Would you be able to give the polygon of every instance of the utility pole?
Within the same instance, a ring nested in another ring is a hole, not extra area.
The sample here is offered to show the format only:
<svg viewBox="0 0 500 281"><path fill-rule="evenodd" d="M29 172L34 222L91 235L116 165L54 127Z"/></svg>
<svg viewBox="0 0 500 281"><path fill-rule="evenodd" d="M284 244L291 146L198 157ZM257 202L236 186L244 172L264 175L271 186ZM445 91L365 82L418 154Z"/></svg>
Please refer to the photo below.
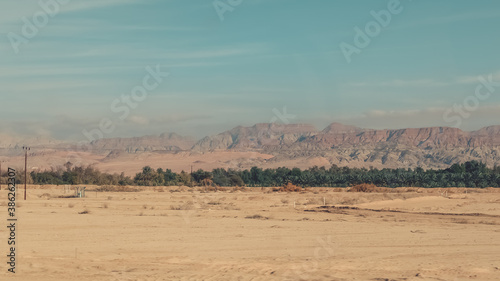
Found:
<svg viewBox="0 0 500 281"><path fill-rule="evenodd" d="M24 200L26 200L27 196L26 189L27 191L26 185L27 187L27 160L28 152L30 149L30 147L24 146L23 145L23 149L25 152L25 167L24 188Z"/></svg>
<svg viewBox="0 0 500 281"><path fill-rule="evenodd" d="M193 182L192 184L193 176L193 167L191 164L190 168L191 166L190 181L190 187L193 187Z"/></svg>

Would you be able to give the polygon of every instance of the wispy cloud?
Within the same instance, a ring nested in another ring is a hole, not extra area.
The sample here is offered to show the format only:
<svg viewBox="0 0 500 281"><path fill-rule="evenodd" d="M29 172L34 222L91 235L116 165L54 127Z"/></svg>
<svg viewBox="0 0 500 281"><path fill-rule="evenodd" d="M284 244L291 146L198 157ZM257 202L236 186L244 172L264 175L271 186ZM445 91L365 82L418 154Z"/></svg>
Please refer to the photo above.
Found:
<svg viewBox="0 0 500 281"><path fill-rule="evenodd" d="M443 120L443 113L448 109L443 107L432 107L424 109L392 110L369 110L359 115L346 118L337 119L342 122L368 128L379 129L419 128L424 127L433 127L438 126L451 127L453 124L447 123ZM465 121L461 129L468 130L476 130L484 126L495 125L491 121L499 118L500 104L480 106L471 118Z"/></svg>
<svg viewBox="0 0 500 281"><path fill-rule="evenodd" d="M22 24L21 18L24 17L30 18L36 11L43 11L38 1L24 0L18 0L14 1L2 1L2 9L0 9L0 23L5 24L14 23L18 23ZM100 0L87 0L83 1L73 0L63 5L59 5L59 14L84 11L116 6L140 3L138 0L108 0L104 1Z"/></svg>
<svg viewBox="0 0 500 281"><path fill-rule="evenodd" d="M346 85L356 87L399 87L403 88L414 87L439 87L456 85L461 84L475 84L479 83L479 77L488 77L489 75L493 75L493 81L500 81L500 71L491 74L465 75L450 79L444 80L433 79L429 78L415 79L397 79L385 81L368 81L347 83Z"/></svg>
<svg viewBox="0 0 500 281"><path fill-rule="evenodd" d="M432 79L416 79L412 80L394 79L396 80L384 81L362 82L357 82L349 83L348 86L363 87L421 87L442 86L446 86L451 84L449 82L445 82L439 81Z"/></svg>
<svg viewBox="0 0 500 281"><path fill-rule="evenodd" d="M87 10L98 9L106 7L118 6L134 4L142 2L138 0L108 0L104 1L100 0L94 0L76 1L74 0L69 2L65 7L62 12L66 12L83 11Z"/></svg>
<svg viewBox="0 0 500 281"><path fill-rule="evenodd" d="M419 20L411 22L405 24L393 25L387 28L389 30L397 30L413 28L418 28L432 26L447 24L451 24L464 21L475 21L483 19L494 18L500 18L500 11L492 9L494 10L472 11L466 13L437 17L429 18L431 17L423 17Z"/></svg>
<svg viewBox="0 0 500 281"><path fill-rule="evenodd" d="M488 74L473 75L465 76L461 76L457 78L456 77L456 82L460 84L475 84L480 83L479 78L482 77L490 77L488 76L492 75L492 80L495 81L500 82L500 71L497 72Z"/></svg>

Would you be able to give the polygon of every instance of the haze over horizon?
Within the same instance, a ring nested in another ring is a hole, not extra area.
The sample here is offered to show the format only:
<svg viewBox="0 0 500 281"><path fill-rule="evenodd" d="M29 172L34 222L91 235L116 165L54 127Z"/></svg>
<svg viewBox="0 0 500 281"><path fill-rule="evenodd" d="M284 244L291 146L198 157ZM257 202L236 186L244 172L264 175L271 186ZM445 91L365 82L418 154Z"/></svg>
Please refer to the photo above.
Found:
<svg viewBox="0 0 500 281"><path fill-rule="evenodd" d="M27 136L44 136L65 140L85 140L82 130L95 130L104 119L110 119L115 129L103 134L105 138L153 135L168 132L199 138L228 130L238 125L251 126L257 123L281 122L312 124L320 130L333 122L373 129L390 129L447 126L469 131L492 125L499 125L500 87L493 87L489 96L482 100L457 123L455 118L442 118L446 111L470 101L480 83L478 77L500 81L500 39L493 35L500 24L500 2L489 0L478 3L470 1L400 1L400 13L392 14L389 23L348 61L340 47L342 43L353 44L357 26L362 29L374 19L371 11L379 12L387 9L390 1L318 1L314 4L296 0L284 1L244 0L220 17L211 1L157 1L121 0L70 2L62 6L34 36L16 48L11 44L13 32L21 37L26 20L32 23L34 15L45 10L35 1L2 2L0 12L0 75L2 106L0 113L0 133ZM170 73L149 81L159 83L149 91L144 99L131 105L123 101L123 96L130 95L132 89L143 84L144 77L156 72ZM455 112L447 117L460 116Z"/></svg>
<svg viewBox="0 0 500 281"><path fill-rule="evenodd" d="M174 131L156 132L152 132L148 134L123 136L117 135L112 136L105 134L102 139L126 138L156 137L164 135L175 135L189 139L196 142L208 137L212 137L238 128L238 127L251 128L260 124L276 124L277 128L282 128L284 124L277 122L275 123L258 123L251 125L239 125L234 127L230 127L205 135L199 137L191 135L185 135ZM431 126L427 127L385 128L362 127L345 123L333 122L324 127L318 127L313 124L301 123L289 123L285 125L300 125L313 126L319 133L333 124L338 124L342 126L351 126L363 130L395 130L420 129L446 127L454 128L449 126ZM0 133L0 137L10 136L4 144L14 144L8 141L11 140L20 145L19 140L22 138L32 141L36 138L48 141L48 140L61 141L71 143L73 143L77 140L70 139L54 138L56 137L42 135L34 136L11 134L11 135ZM90 142L97 139L101 139L102 138L96 138L97 135L90 130L88 136L80 140L82 143L86 142ZM500 127L500 125L492 125L490 126L481 127L473 130L462 130L465 132L472 132L489 127Z"/></svg>

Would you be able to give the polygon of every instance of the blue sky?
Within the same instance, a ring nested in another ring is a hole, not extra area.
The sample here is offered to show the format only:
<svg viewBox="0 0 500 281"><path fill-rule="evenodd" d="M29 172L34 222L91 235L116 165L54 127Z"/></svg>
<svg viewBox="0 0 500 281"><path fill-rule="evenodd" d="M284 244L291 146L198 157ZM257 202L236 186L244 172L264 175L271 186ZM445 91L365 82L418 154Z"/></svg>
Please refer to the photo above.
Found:
<svg viewBox="0 0 500 281"><path fill-rule="evenodd" d="M400 12L392 15L389 23L370 39L370 43L347 60L340 47L343 42L355 46L356 27L364 30L367 24L376 20L370 12L387 11L392 0L333 1L329 0L243 0L220 17L211 0L100 0L72 1L58 5L59 11L48 17L48 22L40 27L34 36L18 46L18 54L12 44L12 34L23 36L24 17L33 24L33 16L44 12L38 1L3 1L0 5L0 91L2 109L0 113L0 134L39 135L61 139L84 140L83 130L94 130L105 117L112 121L115 129L104 133L104 137L122 137L173 132L198 137L223 131L238 125L250 125L270 121L313 124L320 129L334 121L370 128L392 128L438 126L457 126L467 131L499 123L500 87L495 86L488 98L482 99L460 117L456 111L449 112L447 121L442 115L448 110L473 99L479 76L500 81L500 39L497 34L500 23L500 2L492 0L476 1L451 0L431 1L401 0L398 5ZM113 101L140 85L148 67L158 66L169 75L122 120L111 108ZM289 119L277 118L275 111L282 112L285 106ZM225 5L230 5L228 0L220 0ZM56 0L41 0L46 3Z"/></svg>

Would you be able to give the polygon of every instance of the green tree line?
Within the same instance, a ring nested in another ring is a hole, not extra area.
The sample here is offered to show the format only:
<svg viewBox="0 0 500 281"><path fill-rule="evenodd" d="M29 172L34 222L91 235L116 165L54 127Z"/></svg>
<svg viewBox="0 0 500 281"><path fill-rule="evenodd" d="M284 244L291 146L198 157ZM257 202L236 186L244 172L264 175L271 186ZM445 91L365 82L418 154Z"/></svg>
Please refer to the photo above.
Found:
<svg viewBox="0 0 500 281"><path fill-rule="evenodd" d="M197 170L191 174L184 171L176 173L169 169L145 167L132 178L121 174L113 174L103 173L92 167L76 167L39 172L31 171L29 182L36 184L61 184L124 185L151 186L172 186L183 185L187 186L204 185L213 185L227 187L233 186L266 187L272 187L281 186L289 182L302 187L345 187L364 183L387 187L477 187L481 188L490 187L500 187L500 167L489 168L483 163L476 161L472 161L460 164L455 164L446 169L433 169L425 170L421 168L409 169L388 169L339 167L334 165L329 168L323 167L314 167L304 170L296 168L291 169L284 167L273 169L263 169L255 166L248 170L239 170L218 168L211 171ZM2 181L6 182L7 174L2 174Z"/></svg>

